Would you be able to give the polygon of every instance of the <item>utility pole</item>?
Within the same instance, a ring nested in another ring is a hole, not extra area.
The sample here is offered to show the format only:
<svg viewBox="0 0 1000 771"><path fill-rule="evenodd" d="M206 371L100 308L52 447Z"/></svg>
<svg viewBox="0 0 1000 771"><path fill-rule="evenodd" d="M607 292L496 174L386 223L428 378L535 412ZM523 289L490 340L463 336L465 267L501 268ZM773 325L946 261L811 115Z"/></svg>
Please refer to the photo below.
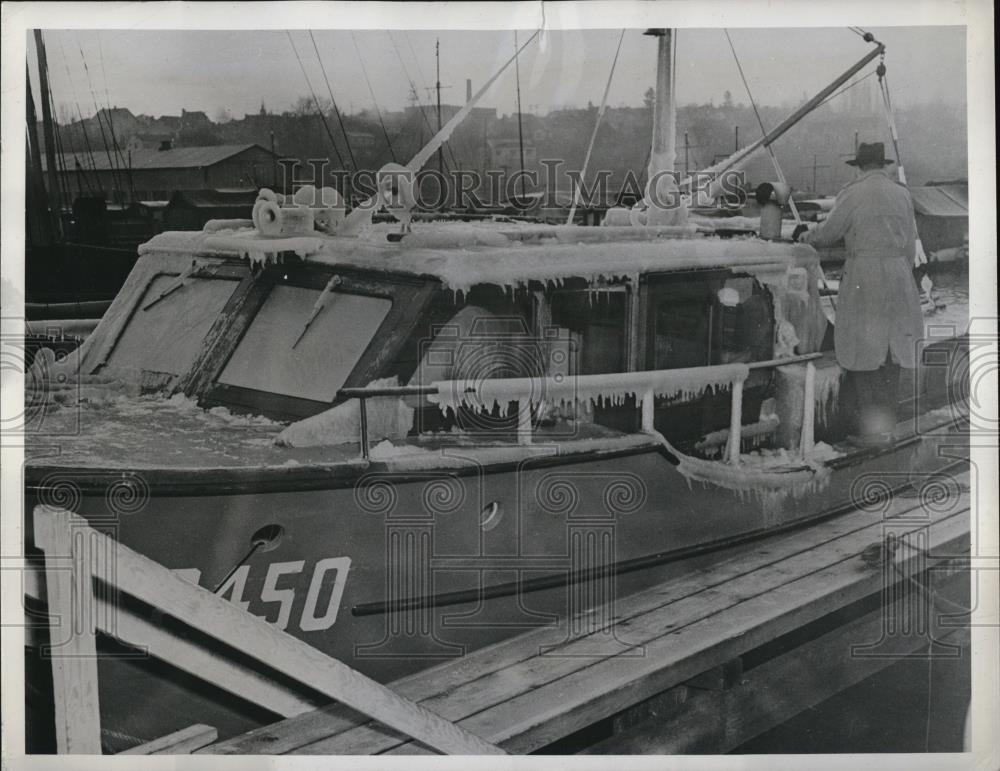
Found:
<svg viewBox="0 0 1000 771"><path fill-rule="evenodd" d="M739 127L738 124L735 128L734 152L738 152L740 148L739 137Z"/></svg>
<svg viewBox="0 0 1000 771"><path fill-rule="evenodd" d="M688 132L684 132L684 176L686 179L689 175L689 149Z"/></svg>
<svg viewBox="0 0 1000 771"><path fill-rule="evenodd" d="M814 154L813 164L810 166L803 166L804 169L812 168L812 184L811 191L813 195L817 195L817 173L818 169L822 169L829 168L829 165L818 165L818 155Z"/></svg>
<svg viewBox="0 0 1000 771"><path fill-rule="evenodd" d="M270 131L270 147L272 155L272 189L277 188L277 161L276 148L275 135L274 131ZM281 192L285 192L284 187Z"/></svg>

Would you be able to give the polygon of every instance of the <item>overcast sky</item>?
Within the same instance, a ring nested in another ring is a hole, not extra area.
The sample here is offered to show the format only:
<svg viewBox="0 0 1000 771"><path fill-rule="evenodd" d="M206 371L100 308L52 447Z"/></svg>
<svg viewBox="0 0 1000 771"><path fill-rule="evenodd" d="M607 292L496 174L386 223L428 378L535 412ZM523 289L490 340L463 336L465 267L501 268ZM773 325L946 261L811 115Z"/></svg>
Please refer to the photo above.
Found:
<svg viewBox="0 0 1000 771"><path fill-rule="evenodd" d="M296 49L315 91L324 98L328 93L309 31L281 31L109 30L45 31L55 103L90 116L98 103L125 106L137 114L179 114L181 109L202 110L215 119L223 107L235 118L259 110L262 100L270 111L281 112L309 90L295 54ZM442 103L464 103L466 77L477 90L515 50L513 31L316 31L312 33L338 105L349 113L372 106L373 101L364 77L363 62L380 109L400 109L409 102L411 78L422 103L434 103L425 88L435 84L435 41L440 40ZM820 89L868 51L871 46L846 28L806 29L735 29L729 31L755 98L761 105L796 102ZM524 111L544 112L554 108L600 102L621 30L553 31L531 44L520 59L521 100ZM965 106L965 27L880 27L871 30L888 48L886 60L894 103L901 105L940 100L957 107ZM748 103L732 53L722 29L692 29L677 33L678 103L721 101L726 89L737 102ZM608 104L641 106L644 91L654 82L655 43L639 29L626 30ZM513 66L480 102L508 114L516 109L515 75ZM29 42L29 55L34 73L34 44ZM517 33L523 43L532 31Z"/></svg>

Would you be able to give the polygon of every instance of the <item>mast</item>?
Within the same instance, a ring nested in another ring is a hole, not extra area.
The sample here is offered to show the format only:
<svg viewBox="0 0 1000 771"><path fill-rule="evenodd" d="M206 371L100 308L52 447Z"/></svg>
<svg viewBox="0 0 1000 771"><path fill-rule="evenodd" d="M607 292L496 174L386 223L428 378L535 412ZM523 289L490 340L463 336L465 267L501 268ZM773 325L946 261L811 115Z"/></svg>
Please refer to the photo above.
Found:
<svg viewBox="0 0 1000 771"><path fill-rule="evenodd" d="M657 76L655 92L651 148L647 170L647 185L644 198L647 225L681 225L687 222L687 207L680 197L675 176L676 150L675 68L675 29L649 29L644 33L657 38Z"/></svg>
<svg viewBox="0 0 1000 771"><path fill-rule="evenodd" d="M673 172L676 158L676 113L674 101L674 78L673 55L674 31L669 29L650 29L645 34L658 37L657 64L657 76L653 116L652 143L646 178L652 179L661 171Z"/></svg>
<svg viewBox="0 0 1000 771"><path fill-rule="evenodd" d="M520 82L519 77L519 59L516 53L515 53L515 69L517 100L518 122L519 153L520 163L520 183L522 200L526 202L524 170L524 149L521 98ZM517 32L515 29L514 33L515 51L517 53L518 48L517 39Z"/></svg>
<svg viewBox="0 0 1000 771"><path fill-rule="evenodd" d="M440 66L440 58L439 39L436 39L435 49L436 63L436 88L437 110L437 129L439 133L442 128L441 97ZM443 175L443 146L438 148L438 166L439 173Z"/></svg>
<svg viewBox="0 0 1000 771"><path fill-rule="evenodd" d="M26 227L30 245L47 246L52 242L51 221L48 212L44 182L44 177L38 145L37 129L38 125L29 72L26 65L27 129L27 148L29 164L26 182L27 203L26 210Z"/></svg>
<svg viewBox="0 0 1000 771"><path fill-rule="evenodd" d="M53 216L58 228L60 206L59 201L59 174L56 162L55 142L53 129L49 95L49 86L47 78L47 61L46 52L40 28L33 30L38 60L40 92L43 124L43 135L45 147L48 180L47 191L47 199Z"/></svg>

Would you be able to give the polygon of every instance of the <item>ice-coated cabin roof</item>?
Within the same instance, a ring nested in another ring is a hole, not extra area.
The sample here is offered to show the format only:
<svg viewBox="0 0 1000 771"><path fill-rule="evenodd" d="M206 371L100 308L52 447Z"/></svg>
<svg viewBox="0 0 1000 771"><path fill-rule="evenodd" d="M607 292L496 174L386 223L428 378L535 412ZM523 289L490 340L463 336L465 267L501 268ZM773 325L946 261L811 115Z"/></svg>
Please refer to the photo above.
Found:
<svg viewBox="0 0 1000 771"><path fill-rule="evenodd" d="M596 227L529 225L514 223L413 223L413 230L396 243L388 241L387 234L398 231L398 226L374 227L360 237L311 236L264 239L253 229L206 232L166 232L158 235L139 249L140 255L171 254L241 257L260 262L284 253L295 253L304 260L321 264L435 277L452 290L464 291L477 284L520 286L532 281L557 282L570 278L611 279L661 271L734 267L755 271L784 272L784 268L816 261L816 252L809 246L748 238L715 238L696 227Z"/></svg>

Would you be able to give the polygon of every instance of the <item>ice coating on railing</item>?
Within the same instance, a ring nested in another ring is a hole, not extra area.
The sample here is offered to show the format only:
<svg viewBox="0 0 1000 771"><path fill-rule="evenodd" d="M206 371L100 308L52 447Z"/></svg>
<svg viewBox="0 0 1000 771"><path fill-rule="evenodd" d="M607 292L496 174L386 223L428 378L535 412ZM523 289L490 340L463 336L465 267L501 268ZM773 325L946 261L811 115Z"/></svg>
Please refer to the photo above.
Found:
<svg viewBox="0 0 1000 771"><path fill-rule="evenodd" d="M749 372L747 365L739 363L704 367L622 373L552 377L440 381L432 384L438 394L427 397L444 412L463 406L490 410L497 408L502 416L507 414L509 403L527 399L530 403L565 407L578 405L588 410L595 406L622 405L628 397L635 397L637 406L649 395L660 398L694 398L709 389L717 390L745 380Z"/></svg>

